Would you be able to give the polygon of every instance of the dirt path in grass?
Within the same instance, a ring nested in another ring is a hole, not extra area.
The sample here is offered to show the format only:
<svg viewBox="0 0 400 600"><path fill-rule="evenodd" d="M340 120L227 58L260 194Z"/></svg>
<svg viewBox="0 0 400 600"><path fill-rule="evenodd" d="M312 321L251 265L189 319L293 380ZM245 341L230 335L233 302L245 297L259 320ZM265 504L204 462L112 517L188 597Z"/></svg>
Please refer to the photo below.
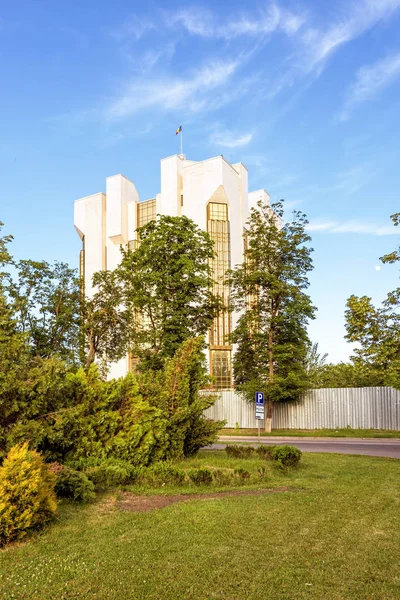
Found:
<svg viewBox="0 0 400 600"><path fill-rule="evenodd" d="M287 492L294 491L299 491L288 487L277 487L277 488L258 490L238 490L222 492L208 493L186 494L164 496L156 495L148 496L142 495L138 495L128 492L124 492L118 499L116 503L116 508L123 511L140 512L146 512L163 508L175 503L193 500L220 499L219 498L246 496L254 496Z"/></svg>

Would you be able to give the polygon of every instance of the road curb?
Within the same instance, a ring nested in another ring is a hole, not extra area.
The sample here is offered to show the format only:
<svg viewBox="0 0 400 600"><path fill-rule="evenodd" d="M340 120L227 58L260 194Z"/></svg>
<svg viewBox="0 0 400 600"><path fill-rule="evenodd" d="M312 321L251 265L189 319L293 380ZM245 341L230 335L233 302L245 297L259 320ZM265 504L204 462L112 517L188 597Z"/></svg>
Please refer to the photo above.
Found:
<svg viewBox="0 0 400 600"><path fill-rule="evenodd" d="M375 444L391 444L400 445L400 438L352 438L330 437L312 437L278 436L271 437L261 436L259 439L258 436L218 436L218 442L260 442L264 443L268 441L272 443L285 441L288 442L315 442L319 443L328 442L334 442L346 444L363 443L374 445Z"/></svg>

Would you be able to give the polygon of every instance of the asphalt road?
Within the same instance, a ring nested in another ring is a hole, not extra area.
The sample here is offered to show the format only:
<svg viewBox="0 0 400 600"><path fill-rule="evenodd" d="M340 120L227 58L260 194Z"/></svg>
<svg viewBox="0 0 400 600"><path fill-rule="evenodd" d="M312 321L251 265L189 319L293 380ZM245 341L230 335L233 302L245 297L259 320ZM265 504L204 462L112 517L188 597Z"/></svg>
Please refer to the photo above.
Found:
<svg viewBox="0 0 400 600"><path fill-rule="evenodd" d="M268 445L282 445L286 444L293 445L305 452L320 452L350 454L376 456L394 458L400 459L400 439L383 439L337 438L301 438L291 437L281 438L266 437L260 439L256 436L221 436L218 443L212 445L210 448L215 449L224 449L227 441L232 443L239 442L245 442L251 445L262 443Z"/></svg>

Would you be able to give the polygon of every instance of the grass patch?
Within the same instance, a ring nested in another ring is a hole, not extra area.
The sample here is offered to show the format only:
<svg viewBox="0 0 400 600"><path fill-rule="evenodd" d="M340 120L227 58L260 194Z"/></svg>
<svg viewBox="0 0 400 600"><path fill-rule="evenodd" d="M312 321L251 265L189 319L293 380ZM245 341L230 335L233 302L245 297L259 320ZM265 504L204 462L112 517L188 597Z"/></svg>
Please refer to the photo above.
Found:
<svg viewBox="0 0 400 600"><path fill-rule="evenodd" d="M241 460L227 457L224 451L202 451L198 456L179 465L184 468L247 469L255 477L260 464L268 469L264 481L241 486L241 490L286 486L295 492L190 500L149 512L120 511L113 495L102 496L96 503L84 507L68 504L61 506L58 522L23 543L0 550L0 598L38 598L42 600L88 598L99 600L140 599L245 600L303 598L338 600L369 599L398 600L400 594L400 461L372 457L325 454L305 454L298 468L282 474L265 461L255 458ZM188 485L150 489L146 493L199 493L202 488ZM204 486L204 492L216 491L216 487Z"/></svg>
<svg viewBox="0 0 400 600"><path fill-rule="evenodd" d="M273 429L271 433L260 432L262 437L275 437L279 436L286 437L326 437L349 438L400 438L400 431L390 430L362 429L342 428L344 429L316 429L312 430L294 429ZM258 436L258 429L247 429L225 428L219 431L219 436Z"/></svg>

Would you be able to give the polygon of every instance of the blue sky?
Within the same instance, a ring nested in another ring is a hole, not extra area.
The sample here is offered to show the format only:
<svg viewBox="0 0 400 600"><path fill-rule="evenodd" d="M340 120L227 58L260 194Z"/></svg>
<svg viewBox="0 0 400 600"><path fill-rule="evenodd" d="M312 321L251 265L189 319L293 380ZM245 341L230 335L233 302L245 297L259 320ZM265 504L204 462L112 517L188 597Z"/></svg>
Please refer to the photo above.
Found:
<svg viewBox="0 0 400 600"><path fill-rule="evenodd" d="M249 170L250 189L266 188L274 201L284 197L290 207L307 213L313 238L315 269L311 276L310 293L319 310L317 319L310 327L310 334L332 361L346 360L352 350L344 340L343 312L347 296L367 294L379 301L398 284L398 267L382 265L378 272L379 257L396 246L399 232L392 226L388 215L400 210L399 140L400 136L400 0L245 2L227 1L193 3L86 0L66 2L16 1L0 7L0 60L2 80L0 99L0 170L1 174L0 219L6 223L5 233L14 233L14 256L66 261L76 267L80 244L73 227L73 200L104 189L106 176L121 172L134 181L143 200L159 191L159 159L177 152L176 126L184 124L184 151L189 159L199 160L223 153L228 160L244 162Z"/></svg>

